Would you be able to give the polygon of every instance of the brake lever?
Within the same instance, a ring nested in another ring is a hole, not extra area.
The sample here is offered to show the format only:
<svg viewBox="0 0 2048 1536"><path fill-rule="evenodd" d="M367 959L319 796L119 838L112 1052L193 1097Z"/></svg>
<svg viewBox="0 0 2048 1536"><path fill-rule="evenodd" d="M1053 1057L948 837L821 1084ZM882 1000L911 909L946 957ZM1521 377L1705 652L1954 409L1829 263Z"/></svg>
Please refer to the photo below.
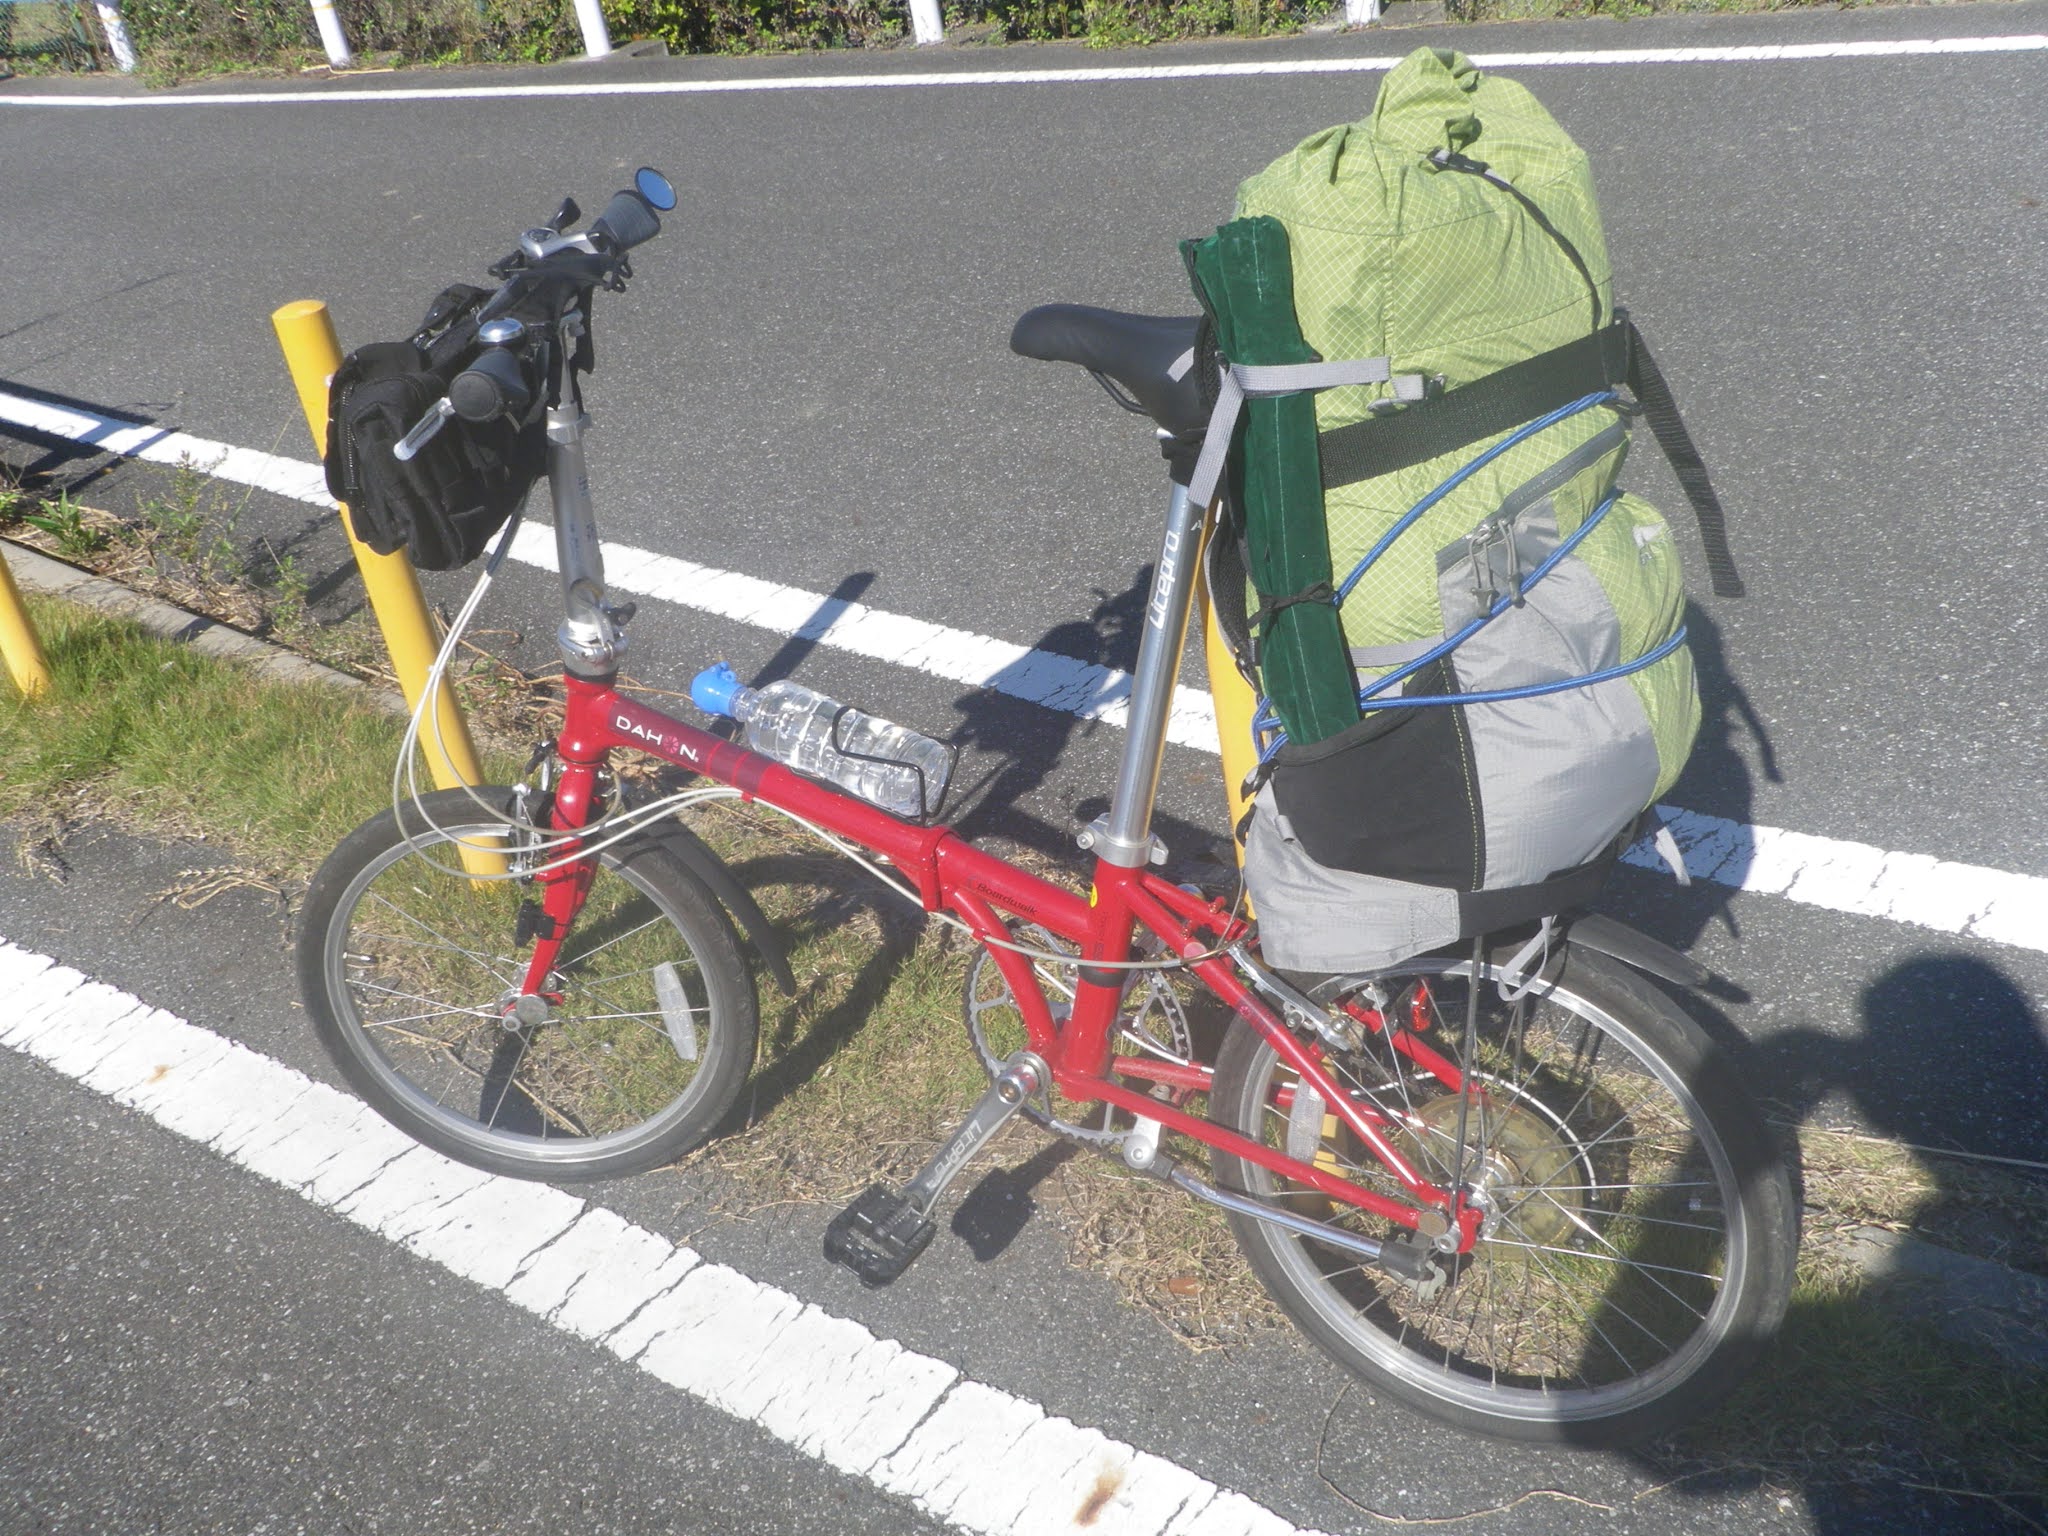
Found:
<svg viewBox="0 0 2048 1536"><path fill-rule="evenodd" d="M445 395L416 423L394 447L392 456L400 462L409 462L436 435L456 411Z"/></svg>

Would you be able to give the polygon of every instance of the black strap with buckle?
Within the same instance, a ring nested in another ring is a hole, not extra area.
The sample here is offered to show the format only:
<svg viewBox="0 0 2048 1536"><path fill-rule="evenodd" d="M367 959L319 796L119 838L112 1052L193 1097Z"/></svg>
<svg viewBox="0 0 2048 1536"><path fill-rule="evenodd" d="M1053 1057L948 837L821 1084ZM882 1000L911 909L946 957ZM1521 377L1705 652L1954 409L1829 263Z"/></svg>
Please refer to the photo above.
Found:
<svg viewBox="0 0 2048 1536"><path fill-rule="evenodd" d="M1634 322L1621 310L1612 323L1577 340L1387 415L1370 417L1320 434L1322 481L1325 491L1407 468L1512 429L1588 395L1626 386L1673 470L1698 522L1714 593L1730 598L1745 593L1727 537L1725 514L1669 388Z"/></svg>

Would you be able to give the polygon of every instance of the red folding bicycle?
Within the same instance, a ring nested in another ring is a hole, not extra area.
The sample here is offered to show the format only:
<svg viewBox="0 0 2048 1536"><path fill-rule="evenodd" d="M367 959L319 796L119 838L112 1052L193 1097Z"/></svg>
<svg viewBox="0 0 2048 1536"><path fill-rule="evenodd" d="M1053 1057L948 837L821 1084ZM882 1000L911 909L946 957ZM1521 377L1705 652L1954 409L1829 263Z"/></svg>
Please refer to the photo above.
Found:
<svg viewBox="0 0 2048 1536"><path fill-rule="evenodd" d="M629 278L626 250L652 236L674 196L652 172L581 235L572 203L501 265L485 357L410 436L419 441L450 417L544 417L564 620L566 714L519 786L405 795L343 841L317 875L304 910L297 969L318 1034L351 1084L380 1112L432 1148L501 1175L567 1181L617 1176L665 1164L709 1137L734 1103L754 1060L758 1003L746 948L789 990L779 939L743 886L675 814L683 806L734 796L784 814L980 945L965 984L965 1025L991 1086L966 1120L902 1191L872 1186L829 1225L826 1253L874 1284L897 1276L931 1239L936 1201L971 1156L1017 1113L1224 1210L1253 1270L1299 1326L1336 1360L1401 1400L1457 1425L1514 1438L1606 1445L1663 1431L1719 1399L1784 1315L1797 1223L1783 1155L1723 1054L1645 971L1682 983L1705 976L1687 960L1605 918L1562 922L1538 955L1517 936L1354 976L1285 976L1261 963L1257 927L1227 905L1163 877L1151 820L1170 700L1186 637L1204 516L1183 485L1207 417L1177 361L1196 324L1054 306L1019 324L1018 350L1088 366L1153 416L1176 477L1129 703L1129 728L1110 811L1080 836L1093 859L1083 894L971 847L943 825L897 816L617 691L629 609L610 602L584 467L582 392L592 296ZM695 776L676 793L631 805L609 759L621 747L651 754ZM1185 999L1203 988L1233 1013L1213 1061L1196 1047ZM444 665L502 556L508 533L442 651ZM1206 1177L1185 1156L1208 1148Z"/></svg>

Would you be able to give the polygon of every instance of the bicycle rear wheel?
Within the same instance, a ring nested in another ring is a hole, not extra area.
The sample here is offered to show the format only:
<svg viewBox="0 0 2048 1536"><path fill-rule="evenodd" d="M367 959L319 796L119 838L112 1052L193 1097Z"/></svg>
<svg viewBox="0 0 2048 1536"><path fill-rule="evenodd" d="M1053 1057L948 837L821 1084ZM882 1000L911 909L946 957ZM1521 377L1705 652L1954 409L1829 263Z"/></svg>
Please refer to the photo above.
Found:
<svg viewBox="0 0 2048 1536"><path fill-rule="evenodd" d="M735 934L716 900L654 837L630 840L598 854L590 892L544 989L559 1000L514 1016L527 958L517 937L520 905L538 892L527 880L470 880L461 870L457 842L504 832L462 790L423 796L425 815L384 813L343 840L315 878L304 910L297 959L302 996L322 1042L352 1086L381 1114L424 1143L473 1166L510 1176L569 1182L624 1175L670 1162L705 1139L731 1106L753 1062L758 1027L756 994ZM490 788L477 793L502 804L510 791Z"/></svg>
<svg viewBox="0 0 2048 1536"><path fill-rule="evenodd" d="M1339 1362L1411 1406L1459 1426L1507 1438L1609 1446L1648 1437L1706 1410L1737 1380L1784 1317L1796 1252L1796 1214L1784 1160L1758 1112L1695 1023L1654 987L1615 960L1572 948L1554 980L1513 1004L1499 999L1494 964L1483 966L1475 1055L1462 1062L1472 960L1426 957L1385 972L1325 982L1316 999L1341 1019L1404 1027L1473 1076L1464 1116L1466 1181L1487 1213L1475 1249L1441 1261L1447 1280L1434 1294L1340 1250L1240 1214L1230 1218L1249 1263L1298 1325ZM1240 1132L1394 1197L1407 1198L1389 1173L1317 1100L1298 1103L1295 1075L1248 1025L1237 1021L1218 1060L1211 1115ZM1459 1092L1390 1047L1388 1030L1359 1025L1353 1049L1327 1058L1338 1085L1388 1115L1394 1143L1426 1180L1447 1187L1458 1164ZM1217 1182L1279 1207L1382 1239L1399 1230L1219 1151Z"/></svg>

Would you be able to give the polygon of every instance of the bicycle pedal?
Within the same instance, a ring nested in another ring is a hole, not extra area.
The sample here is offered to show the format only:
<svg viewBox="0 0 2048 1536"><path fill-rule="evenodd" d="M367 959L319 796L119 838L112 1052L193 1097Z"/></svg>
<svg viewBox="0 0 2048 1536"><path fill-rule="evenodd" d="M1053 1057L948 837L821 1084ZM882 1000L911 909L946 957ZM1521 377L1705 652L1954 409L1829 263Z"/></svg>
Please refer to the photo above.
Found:
<svg viewBox="0 0 2048 1536"><path fill-rule="evenodd" d="M869 1186L828 1224L823 1245L825 1258L848 1269L869 1286L884 1286L898 1277L927 1248L935 1232L935 1224L898 1193L878 1184Z"/></svg>

